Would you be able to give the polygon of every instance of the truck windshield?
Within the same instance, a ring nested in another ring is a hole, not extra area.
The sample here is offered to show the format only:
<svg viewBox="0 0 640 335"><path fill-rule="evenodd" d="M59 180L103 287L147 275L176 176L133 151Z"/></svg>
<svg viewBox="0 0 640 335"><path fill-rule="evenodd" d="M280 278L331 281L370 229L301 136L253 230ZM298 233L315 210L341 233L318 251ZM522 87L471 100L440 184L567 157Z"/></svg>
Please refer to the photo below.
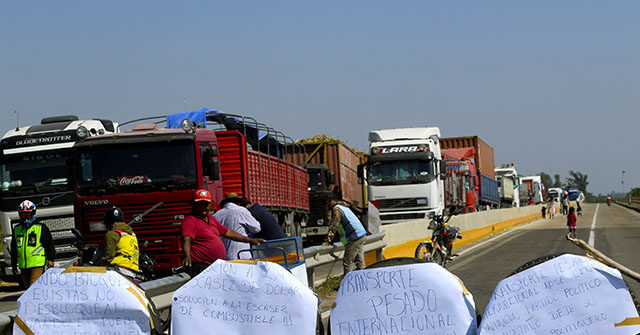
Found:
<svg viewBox="0 0 640 335"><path fill-rule="evenodd" d="M326 187L323 178L323 170L309 169L308 170L308 187L312 189L322 189Z"/></svg>
<svg viewBox="0 0 640 335"><path fill-rule="evenodd" d="M29 153L22 153L2 156L2 170L0 194L3 196L22 196L46 193L72 191L72 185L70 178L70 170L67 164L68 160L72 157L72 149L64 150L44 151Z"/></svg>
<svg viewBox="0 0 640 335"><path fill-rule="evenodd" d="M400 160L396 161L382 161L373 163L368 166L368 182L374 186L385 185L415 184L428 183L434 179L434 170L433 161L429 160Z"/></svg>
<svg viewBox="0 0 640 335"><path fill-rule="evenodd" d="M126 146L94 147L80 148L77 154L78 191L79 195L168 191L178 189L184 189L195 188L197 183L195 150L193 143L161 143L155 142L151 144L127 144Z"/></svg>

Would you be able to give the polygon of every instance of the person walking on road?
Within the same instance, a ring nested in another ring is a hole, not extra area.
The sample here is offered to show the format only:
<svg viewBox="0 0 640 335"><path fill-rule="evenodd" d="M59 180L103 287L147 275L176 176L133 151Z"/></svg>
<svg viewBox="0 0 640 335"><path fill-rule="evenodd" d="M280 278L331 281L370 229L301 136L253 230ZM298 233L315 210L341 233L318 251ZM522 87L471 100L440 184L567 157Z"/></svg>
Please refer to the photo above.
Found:
<svg viewBox="0 0 640 335"><path fill-rule="evenodd" d="M554 219L557 205L555 199L556 198L552 198L550 203L549 204L549 210L548 208L549 217L550 219Z"/></svg>
<svg viewBox="0 0 640 335"><path fill-rule="evenodd" d="M135 278L139 268L139 247L137 238L131 227L124 221L124 212L119 208L114 206L105 210L104 219L104 223L108 231L105 235L104 242L104 252L102 258L102 264L109 266L114 266L118 267L121 273L131 278Z"/></svg>
<svg viewBox="0 0 640 335"><path fill-rule="evenodd" d="M582 208L579 201L576 202L577 210L577 216L582 216Z"/></svg>
<svg viewBox="0 0 640 335"><path fill-rule="evenodd" d="M199 190L195 192L191 214L183 219L181 224L183 249L183 258L182 265L187 268L187 273L193 278L218 259L225 259L226 255L226 249L220 237L223 236L232 240L249 243L255 245L265 240L249 238L238 233L220 224L209 211L212 200L210 192L206 190Z"/></svg>
<svg viewBox="0 0 640 335"><path fill-rule="evenodd" d="M568 214L568 210L569 204L567 197L564 197L562 201L562 213L563 215L567 215Z"/></svg>
<svg viewBox="0 0 640 335"><path fill-rule="evenodd" d="M345 248L343 260L343 270L345 275L351 271L354 262L357 269L360 270L365 268L364 255L364 246L366 231L361 223L353 212L347 207L345 203L337 200L337 197L331 197L329 204L332 209L332 215L326 240L322 245L329 245L337 231Z"/></svg>
<svg viewBox="0 0 640 335"><path fill-rule="evenodd" d="M546 219L546 210L547 210L545 206L542 206L541 209L542 219Z"/></svg>
<svg viewBox="0 0 640 335"><path fill-rule="evenodd" d="M220 202L220 207L223 208L214 214L214 218L223 225L228 228L237 232L246 237L261 231L260 224L245 207L237 204L241 200L236 193L230 193L225 195L225 199ZM238 251L250 249L249 243L241 241L235 241L223 237L222 241L226 249L226 260L245 259L250 259L252 255L248 252L242 253L238 256Z"/></svg>
<svg viewBox="0 0 640 335"><path fill-rule="evenodd" d="M45 269L45 265L49 267L54 267L55 250L51 233L47 226L39 222L36 215L36 205L28 200L24 200L19 206L18 211L20 222L13 230L12 234L11 249L11 261L13 273L17 273L17 268L20 268L22 282L26 288L30 287L43 273Z"/></svg>
<svg viewBox="0 0 640 335"><path fill-rule="evenodd" d="M577 218L575 212L575 208L571 207L568 214L567 219L567 225L572 238L577 238L577 232L576 234L577 224Z"/></svg>

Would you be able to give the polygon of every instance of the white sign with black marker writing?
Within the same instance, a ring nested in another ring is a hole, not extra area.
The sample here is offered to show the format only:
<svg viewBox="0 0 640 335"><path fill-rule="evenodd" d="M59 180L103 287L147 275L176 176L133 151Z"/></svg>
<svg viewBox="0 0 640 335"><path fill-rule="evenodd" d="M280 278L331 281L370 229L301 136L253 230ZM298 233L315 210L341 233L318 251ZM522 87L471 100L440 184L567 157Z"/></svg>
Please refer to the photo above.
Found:
<svg viewBox="0 0 640 335"><path fill-rule="evenodd" d="M331 333L335 335L370 334L392 334L475 335L477 331L475 307L473 299L460 280L445 269L434 263L421 263L348 272L342 282L336 300L336 306L331 312Z"/></svg>
<svg viewBox="0 0 640 335"><path fill-rule="evenodd" d="M639 317L620 272L588 257L567 254L552 259L502 280L497 286L484 313L479 331L480 335L509 334L538 334L561 335L605 334L636 334L640 332L640 326L629 326L615 325L629 318Z"/></svg>
<svg viewBox="0 0 640 335"><path fill-rule="evenodd" d="M271 262L258 262L254 264L243 262L230 262L218 260L175 292L173 296L172 309L172 334L211 334L218 330L226 335L240 334L245 335L260 335L273 334L286 335L315 334L318 299L312 291L282 266Z"/></svg>
<svg viewBox="0 0 640 335"><path fill-rule="evenodd" d="M49 268L18 300L18 318L35 334L65 335L150 334L150 319L147 307L148 303L143 291L121 275L113 271L97 272L83 272L83 268L70 268L75 270L68 271L63 268ZM13 328L13 335L26 333L16 324Z"/></svg>

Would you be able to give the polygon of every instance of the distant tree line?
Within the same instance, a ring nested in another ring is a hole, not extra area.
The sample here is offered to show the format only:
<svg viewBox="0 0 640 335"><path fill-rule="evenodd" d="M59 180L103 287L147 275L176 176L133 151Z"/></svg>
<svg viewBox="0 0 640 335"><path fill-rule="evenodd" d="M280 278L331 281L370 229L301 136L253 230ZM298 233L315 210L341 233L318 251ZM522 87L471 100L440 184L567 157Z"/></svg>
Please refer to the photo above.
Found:
<svg viewBox="0 0 640 335"><path fill-rule="evenodd" d="M598 201L598 197L592 194L587 191L588 181L588 175L578 171L569 170L569 177L565 178L565 182L562 182L560 174L554 174L552 179L551 175L544 172L540 172L541 180L544 187L547 191L550 188L561 188L565 190L570 186L574 186L585 195L585 201L592 202Z"/></svg>

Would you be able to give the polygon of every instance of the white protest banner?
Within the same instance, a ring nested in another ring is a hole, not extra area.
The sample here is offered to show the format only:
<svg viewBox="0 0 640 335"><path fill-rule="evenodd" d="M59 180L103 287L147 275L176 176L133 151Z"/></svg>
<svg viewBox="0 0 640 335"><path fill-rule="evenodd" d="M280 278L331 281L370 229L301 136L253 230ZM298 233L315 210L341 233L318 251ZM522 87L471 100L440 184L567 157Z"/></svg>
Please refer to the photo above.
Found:
<svg viewBox="0 0 640 335"><path fill-rule="evenodd" d="M148 302L143 291L121 275L113 271L108 271L103 267L70 267L66 268L49 268L18 300L18 310L16 324L13 328L13 335L24 334L29 330L35 334L68 335L81 335L150 334L150 314L147 308ZM20 323L29 329L21 330Z"/></svg>
<svg viewBox="0 0 640 335"><path fill-rule="evenodd" d="M638 316L630 295L619 271L587 257L565 254L504 279L498 284L484 313L479 331L480 335L507 334L548 334L552 335L591 334L636 334L640 332L640 326L615 326L624 320Z"/></svg>
<svg viewBox="0 0 640 335"><path fill-rule="evenodd" d="M434 263L415 264L353 271L348 273L343 279L335 301L336 306L331 312L330 321L332 335L426 334L442 335L453 334L462 335L466 334L475 335L477 331L474 302L471 295L464 287L459 279L440 266Z"/></svg>
<svg viewBox="0 0 640 335"><path fill-rule="evenodd" d="M233 261L218 260L177 290L173 295L171 328L173 334L212 334L215 330L226 335L240 334L245 335L257 334L262 335L273 334L284 335L315 334L318 299L313 292L283 267L275 263L267 262Z"/></svg>

